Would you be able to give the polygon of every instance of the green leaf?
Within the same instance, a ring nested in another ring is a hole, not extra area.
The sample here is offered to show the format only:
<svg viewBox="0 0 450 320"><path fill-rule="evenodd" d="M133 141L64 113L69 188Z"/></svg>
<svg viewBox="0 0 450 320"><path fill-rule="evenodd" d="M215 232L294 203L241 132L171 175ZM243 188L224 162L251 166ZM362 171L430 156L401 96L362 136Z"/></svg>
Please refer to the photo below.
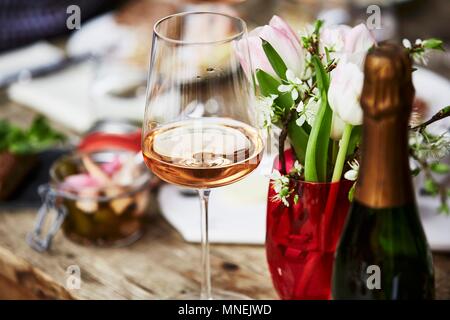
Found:
<svg viewBox="0 0 450 320"><path fill-rule="evenodd" d="M415 168L415 169L411 171L411 175L414 177L416 177L421 171L421 169L419 168Z"/></svg>
<svg viewBox="0 0 450 320"><path fill-rule="evenodd" d="M284 62L280 56L272 46L270 43L263 39L261 39L262 41L262 46L265 53L272 67L278 76L282 79L286 80L286 75L287 67Z"/></svg>
<svg viewBox="0 0 450 320"><path fill-rule="evenodd" d="M310 38L305 36L302 36L301 39L302 44L304 48L309 48L309 47L311 43Z"/></svg>
<svg viewBox="0 0 450 320"><path fill-rule="evenodd" d="M355 189L356 185L356 182L355 182L350 189L348 194L348 198L349 202L353 202Z"/></svg>
<svg viewBox="0 0 450 320"><path fill-rule="evenodd" d="M64 141L65 137L61 134L51 128L44 117L36 117L28 130L23 129L13 125L6 121L0 121L0 151L7 150L15 154L27 154L39 152L57 142Z"/></svg>
<svg viewBox="0 0 450 320"><path fill-rule="evenodd" d="M8 144L7 137L8 133L10 130L10 123L5 120L0 120L0 152L4 151L8 149Z"/></svg>
<svg viewBox="0 0 450 320"><path fill-rule="evenodd" d="M264 71L260 69L256 69L256 78L262 95L266 96L266 97L271 95L272 94L278 94L278 86L282 83L276 79L269 74Z"/></svg>
<svg viewBox="0 0 450 320"><path fill-rule="evenodd" d="M320 30L322 27L324 23L324 21L319 19L320 20L316 20L314 24L314 32L315 34L319 34Z"/></svg>
<svg viewBox="0 0 450 320"><path fill-rule="evenodd" d="M301 127L298 126L295 121L297 119L293 119L288 125L288 134L289 140L295 153L297 159L301 164L305 163L305 154L309 136L307 132L304 128L307 124L306 123Z"/></svg>
<svg viewBox="0 0 450 320"><path fill-rule="evenodd" d="M273 77L271 75L260 69L256 70L256 76L259 86L262 95L266 96L270 96L272 94L278 95L278 99L275 99L275 103L286 110L289 110L294 103L289 92L281 94L278 91L278 86L281 85L281 82Z"/></svg>
<svg viewBox="0 0 450 320"><path fill-rule="evenodd" d="M279 193L281 197L286 197L288 196L290 192L288 191L290 191L288 186L284 186L280 191L280 193Z"/></svg>
<svg viewBox="0 0 450 320"><path fill-rule="evenodd" d="M448 214L446 215L450 214L450 209L447 203L445 201L443 204L442 202L438 210L440 212L438 213Z"/></svg>
<svg viewBox="0 0 450 320"><path fill-rule="evenodd" d="M422 44L424 48L438 50L444 51L445 50L443 46L443 41L439 39L433 38L422 41Z"/></svg>
<svg viewBox="0 0 450 320"><path fill-rule="evenodd" d="M434 172L440 174L446 174L450 172L450 166L444 163L434 163L430 165L430 169Z"/></svg>
<svg viewBox="0 0 450 320"><path fill-rule="evenodd" d="M295 194L293 200L294 200L294 204L298 204L299 199L299 195L297 194Z"/></svg>
<svg viewBox="0 0 450 320"><path fill-rule="evenodd" d="M316 72L316 78L321 95L321 104L315 118L307 145L305 157L305 180L312 182L324 182L326 181L329 138L331 129L332 111L328 104L327 95L329 84L329 78L318 56L312 56L312 63Z"/></svg>
<svg viewBox="0 0 450 320"><path fill-rule="evenodd" d="M424 189L427 193L431 195L435 195L438 193L438 189L439 189L436 183L431 179L426 179L424 183Z"/></svg>
<svg viewBox="0 0 450 320"><path fill-rule="evenodd" d="M354 154L355 151L357 147L358 147L361 140L362 134L362 126L356 126L354 127L353 127L347 151L347 156Z"/></svg>

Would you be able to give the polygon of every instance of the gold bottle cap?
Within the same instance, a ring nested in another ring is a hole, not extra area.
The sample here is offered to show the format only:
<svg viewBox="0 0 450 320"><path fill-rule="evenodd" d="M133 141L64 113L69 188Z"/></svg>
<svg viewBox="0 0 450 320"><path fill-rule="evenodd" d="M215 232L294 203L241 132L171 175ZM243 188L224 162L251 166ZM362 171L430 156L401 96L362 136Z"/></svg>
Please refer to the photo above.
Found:
<svg viewBox="0 0 450 320"><path fill-rule="evenodd" d="M407 51L401 46L389 43L383 43L378 46L371 49L366 58L364 70L365 77L361 99L361 104L366 116L376 119L395 114L402 115L408 118L411 112L412 105L412 101L414 97L414 88L412 82L412 63Z"/></svg>
<svg viewBox="0 0 450 320"><path fill-rule="evenodd" d="M409 168L408 129L408 121L410 116L414 94L414 88L412 82L412 64L408 52L402 47L388 43L384 43L370 51L366 58L364 83L361 98L361 105L364 111L361 168L356 188L355 199L366 206L373 208L391 208L414 203L414 195Z"/></svg>

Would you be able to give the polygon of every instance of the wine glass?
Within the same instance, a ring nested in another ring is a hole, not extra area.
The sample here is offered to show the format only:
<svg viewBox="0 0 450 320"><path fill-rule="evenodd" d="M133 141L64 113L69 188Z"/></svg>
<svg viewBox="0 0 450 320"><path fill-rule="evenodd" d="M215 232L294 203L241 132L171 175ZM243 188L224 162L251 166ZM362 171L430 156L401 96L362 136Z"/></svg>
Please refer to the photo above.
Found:
<svg viewBox="0 0 450 320"><path fill-rule="evenodd" d="M262 157L264 146L255 105L254 88L249 64L242 64L250 69L244 70L238 57L245 58L249 62L248 51L238 55L235 50L238 41L246 41L246 26L244 20L224 14L208 12L188 12L169 16L155 23L148 82L146 108L144 119L142 149L146 164L158 177L172 184L197 190L200 198L201 210L202 278L200 299L242 299L243 295L222 291L212 292L209 255L208 228L208 201L211 189L233 183L245 177L259 165Z"/></svg>

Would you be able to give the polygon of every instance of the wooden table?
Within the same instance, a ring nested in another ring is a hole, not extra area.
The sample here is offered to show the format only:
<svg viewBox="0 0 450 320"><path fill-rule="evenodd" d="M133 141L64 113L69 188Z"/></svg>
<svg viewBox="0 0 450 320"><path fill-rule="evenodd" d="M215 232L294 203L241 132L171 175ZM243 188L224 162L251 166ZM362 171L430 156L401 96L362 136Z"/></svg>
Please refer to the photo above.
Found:
<svg viewBox="0 0 450 320"><path fill-rule="evenodd" d="M60 232L56 237L51 252L39 253L29 248L25 241L26 234L31 230L35 216L35 210L22 210L14 212L0 212L0 299L12 298L43 299L161 299L172 298L185 292L195 292L199 289L200 277L200 246L186 243L174 229L158 214L150 219L147 231L144 237L129 247L103 249L80 246L69 241ZM240 292L256 299L276 299L268 271L263 246L212 245L211 250L212 274L214 287ZM436 286L437 299L450 299L450 255L435 254ZM79 266L81 273L81 288L77 290L69 290L65 288L68 279L67 268L73 265Z"/></svg>
<svg viewBox="0 0 450 320"><path fill-rule="evenodd" d="M185 292L195 292L199 289L200 277L200 246L186 243L162 217L158 215L150 219L147 232L144 237L131 246L123 248L107 248L103 249L80 246L69 241L60 232L56 238L51 252L39 253L29 248L25 241L26 234L31 230L35 214L34 209L17 212L1 212L0 217L0 298L125 299L163 299L172 298ZM211 258L214 287L240 292L259 299L271 299L276 298L267 269L263 247L257 246L213 245L211 249ZM72 265L79 266L81 273L81 286L79 290L66 290L65 286L68 279L67 268Z"/></svg>

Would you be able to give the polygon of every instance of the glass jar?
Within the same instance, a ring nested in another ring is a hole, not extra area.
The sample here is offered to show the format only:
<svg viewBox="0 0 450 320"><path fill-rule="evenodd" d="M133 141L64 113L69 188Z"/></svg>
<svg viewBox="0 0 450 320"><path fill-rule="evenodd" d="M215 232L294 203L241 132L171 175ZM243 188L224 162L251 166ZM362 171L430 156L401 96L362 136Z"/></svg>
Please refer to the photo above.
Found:
<svg viewBox="0 0 450 320"><path fill-rule="evenodd" d="M45 251L50 247L53 236L61 226L66 237L75 242L86 245L107 246L122 246L130 244L140 238L144 230L144 224L150 202L150 195L149 184L151 176L143 164L142 159L131 152L123 151L102 151L89 154L93 162L100 166L111 161L118 155L129 158L136 162L137 174L129 185L102 190L96 194L88 193L89 187L84 188L82 192L75 192L64 188L64 181L66 177L79 173L83 170L82 165L82 154L75 154L64 156L55 162L50 170L51 184L41 186L39 190L43 200L43 204L39 211L34 232L28 236L28 241L31 246L39 251ZM56 216L46 236L41 236L44 223L48 215L54 212Z"/></svg>

